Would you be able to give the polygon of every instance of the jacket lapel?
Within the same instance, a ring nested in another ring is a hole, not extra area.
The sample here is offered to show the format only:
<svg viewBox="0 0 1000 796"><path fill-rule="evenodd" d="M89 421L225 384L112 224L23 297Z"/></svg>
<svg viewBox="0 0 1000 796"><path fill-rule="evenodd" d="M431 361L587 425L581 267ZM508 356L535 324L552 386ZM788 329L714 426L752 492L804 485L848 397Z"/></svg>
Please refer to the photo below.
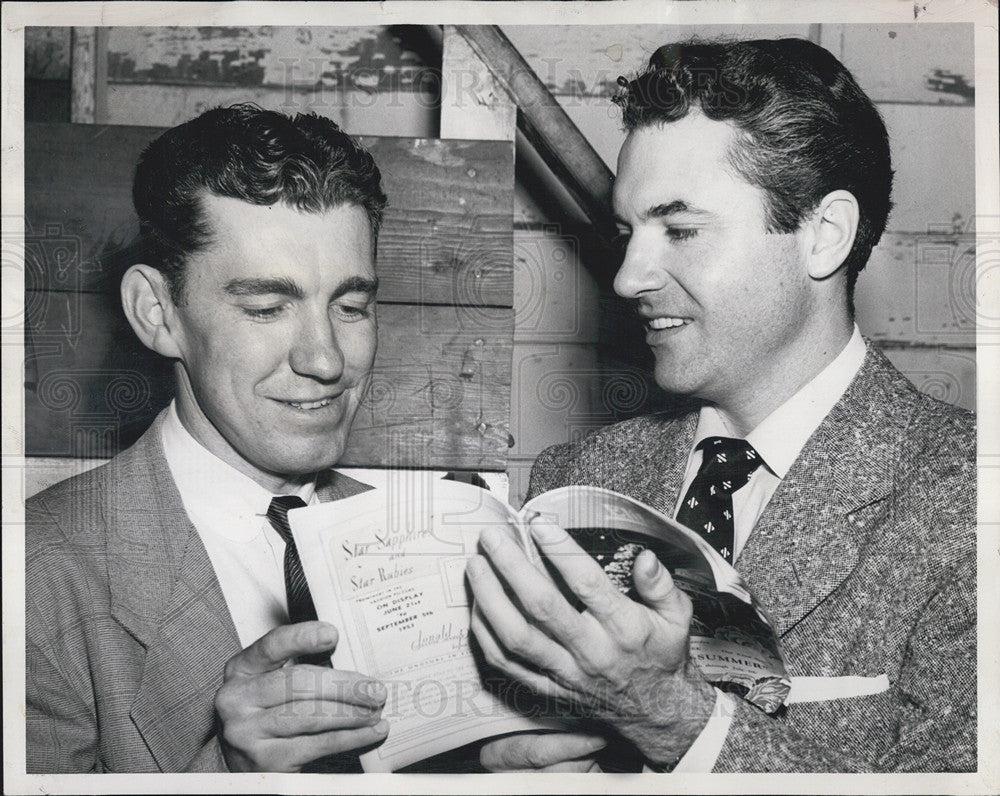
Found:
<svg viewBox="0 0 1000 796"><path fill-rule="evenodd" d="M665 449L659 452L660 460L666 463L665 467L656 486L663 504L661 510L669 517L673 517L675 507L680 496L680 490L683 483L688 460L697 427L698 413L694 412L681 419L673 421L678 427L675 433L667 436L671 438Z"/></svg>
<svg viewBox="0 0 1000 796"><path fill-rule="evenodd" d="M162 771L182 770L214 732L214 694L222 684L222 663L240 650L239 639L212 565L197 533L188 518L163 453L160 432L162 415L136 445L114 460L108 484L109 572L112 617L147 649L139 687L130 716Z"/></svg>
<svg viewBox="0 0 1000 796"><path fill-rule="evenodd" d="M914 388L890 365L883 355L869 346L864 365L844 395L814 433L769 502L735 565L750 589L774 621L779 635L784 635L832 593L855 568L869 531L884 514L894 487L890 475L913 404Z"/></svg>
<svg viewBox="0 0 1000 796"><path fill-rule="evenodd" d="M215 732L214 696L223 681L223 663L241 650L240 640L211 562L194 526L189 519L163 453L160 430L162 415L136 445L114 460L108 489L109 569L113 617L146 648L146 659L130 716L162 771L182 771ZM322 475L316 489L321 501L337 500L372 488L340 473L330 471Z"/></svg>
<svg viewBox="0 0 1000 796"><path fill-rule="evenodd" d="M604 468L611 468L605 483L608 488L634 497L668 516L672 516L684 475L698 420L698 412L692 412L680 418L666 419L656 416L632 428L631 437L623 441L621 458L611 462L597 461L592 463ZM605 455L597 451L597 457ZM654 424L651 429L646 423ZM652 448L649 441L654 441Z"/></svg>
<svg viewBox="0 0 1000 796"><path fill-rule="evenodd" d="M328 502L343 499L373 489L372 486L356 480L334 470L327 470L320 474L317 480L316 491L321 502Z"/></svg>

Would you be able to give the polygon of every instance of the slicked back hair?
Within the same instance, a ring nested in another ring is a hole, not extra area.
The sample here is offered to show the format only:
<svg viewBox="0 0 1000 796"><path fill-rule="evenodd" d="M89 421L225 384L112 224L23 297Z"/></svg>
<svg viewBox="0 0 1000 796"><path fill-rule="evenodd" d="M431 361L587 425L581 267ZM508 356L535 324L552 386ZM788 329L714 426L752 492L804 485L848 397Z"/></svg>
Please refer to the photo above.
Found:
<svg viewBox="0 0 1000 796"><path fill-rule="evenodd" d="M184 270L186 258L205 247L212 239L212 232L202 210L201 199L207 194L238 199L257 205L284 204L302 211L317 213L349 203L364 208L376 241L386 203L379 170L370 154L330 120L314 114L297 114L294 118L247 103L209 110L192 120L168 130L146 147L138 161L133 186L133 202L140 221L142 257L166 276L174 303L184 303Z"/></svg>
<svg viewBox="0 0 1000 796"><path fill-rule="evenodd" d="M831 53L807 40L790 38L781 40L709 41L693 39L660 47L651 57L646 68L632 80L618 78L623 89L613 99L621 107L626 130L678 121L694 107L712 120L732 122L739 134L728 158L736 174L766 192L768 231L795 232L827 193L846 189L858 200L860 220L854 244L845 262L849 305L857 277L883 233L891 206L892 173L888 136L881 115L844 66Z"/></svg>

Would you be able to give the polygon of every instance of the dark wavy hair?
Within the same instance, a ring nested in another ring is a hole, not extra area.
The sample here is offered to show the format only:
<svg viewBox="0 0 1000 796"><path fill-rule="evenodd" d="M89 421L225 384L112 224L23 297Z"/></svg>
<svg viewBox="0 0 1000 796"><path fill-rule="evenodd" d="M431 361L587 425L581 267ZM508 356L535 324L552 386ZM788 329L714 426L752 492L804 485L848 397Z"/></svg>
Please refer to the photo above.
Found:
<svg viewBox="0 0 1000 796"><path fill-rule="evenodd" d="M676 121L696 107L710 119L733 122L740 134L728 157L736 174L766 192L769 232L794 232L830 191L848 190L858 200L860 220L855 242L845 261L849 301L861 270L884 231L891 205L892 172L888 134L879 112L848 71L832 54L808 40L791 38L776 40L726 41L693 39L660 47L635 79L618 78L623 89L612 100L621 107L626 130Z"/></svg>
<svg viewBox="0 0 1000 796"><path fill-rule="evenodd" d="M376 241L386 203L379 170L372 156L330 120L314 114L298 114L294 118L247 103L213 109L162 134L145 148L138 160L133 186L133 202L140 221L140 250L145 261L159 269L167 279L174 302L183 303L184 269L186 258L210 243L212 233L201 209L201 197L206 193L238 199L257 205L273 205L279 202L306 212L319 212L345 204L356 204L365 210Z"/></svg>

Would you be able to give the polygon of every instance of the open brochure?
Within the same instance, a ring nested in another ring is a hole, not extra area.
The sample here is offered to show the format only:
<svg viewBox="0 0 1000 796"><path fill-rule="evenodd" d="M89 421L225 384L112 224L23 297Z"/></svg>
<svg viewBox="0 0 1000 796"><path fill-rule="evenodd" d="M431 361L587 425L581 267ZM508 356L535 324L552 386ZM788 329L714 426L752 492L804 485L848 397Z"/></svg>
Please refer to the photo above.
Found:
<svg viewBox="0 0 1000 796"><path fill-rule="evenodd" d="M631 587L631 562L644 546L652 548L695 602L690 655L709 680L772 711L780 706L789 688L773 631L734 571L710 546L689 530L640 503L610 491L589 487L565 487L536 497L518 512L485 490L462 483L433 479L422 473L404 472L390 479L388 486L334 502L293 510L288 516L319 617L338 626L341 638L333 655L334 667L359 671L385 682L389 691L383 715L391 723L387 741L360 757L365 771L391 771L483 738L518 731L566 728L565 722L536 713L537 704L483 681L482 669L469 643L471 599L464 575L467 558L476 552L480 531L489 524L505 527L533 552L525 520L537 512L551 517L574 535L625 593Z"/></svg>

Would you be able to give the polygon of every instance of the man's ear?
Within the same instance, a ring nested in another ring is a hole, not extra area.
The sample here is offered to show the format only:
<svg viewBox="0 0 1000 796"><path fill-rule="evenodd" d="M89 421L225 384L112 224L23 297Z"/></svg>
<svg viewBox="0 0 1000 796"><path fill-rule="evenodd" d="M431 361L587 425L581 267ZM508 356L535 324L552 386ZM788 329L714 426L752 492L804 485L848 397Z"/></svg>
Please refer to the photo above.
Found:
<svg viewBox="0 0 1000 796"><path fill-rule="evenodd" d="M854 243L859 221L859 205L853 194L845 190L837 190L826 195L806 223L810 228L808 259L808 273L813 279L822 280L834 274L845 261Z"/></svg>
<svg viewBox="0 0 1000 796"><path fill-rule="evenodd" d="M169 286L163 274L157 269L148 265L139 264L131 266L123 277L121 284L121 296L125 314L134 331L145 346L166 357L176 359L181 358L181 347L178 339L174 305L170 296Z"/></svg>

